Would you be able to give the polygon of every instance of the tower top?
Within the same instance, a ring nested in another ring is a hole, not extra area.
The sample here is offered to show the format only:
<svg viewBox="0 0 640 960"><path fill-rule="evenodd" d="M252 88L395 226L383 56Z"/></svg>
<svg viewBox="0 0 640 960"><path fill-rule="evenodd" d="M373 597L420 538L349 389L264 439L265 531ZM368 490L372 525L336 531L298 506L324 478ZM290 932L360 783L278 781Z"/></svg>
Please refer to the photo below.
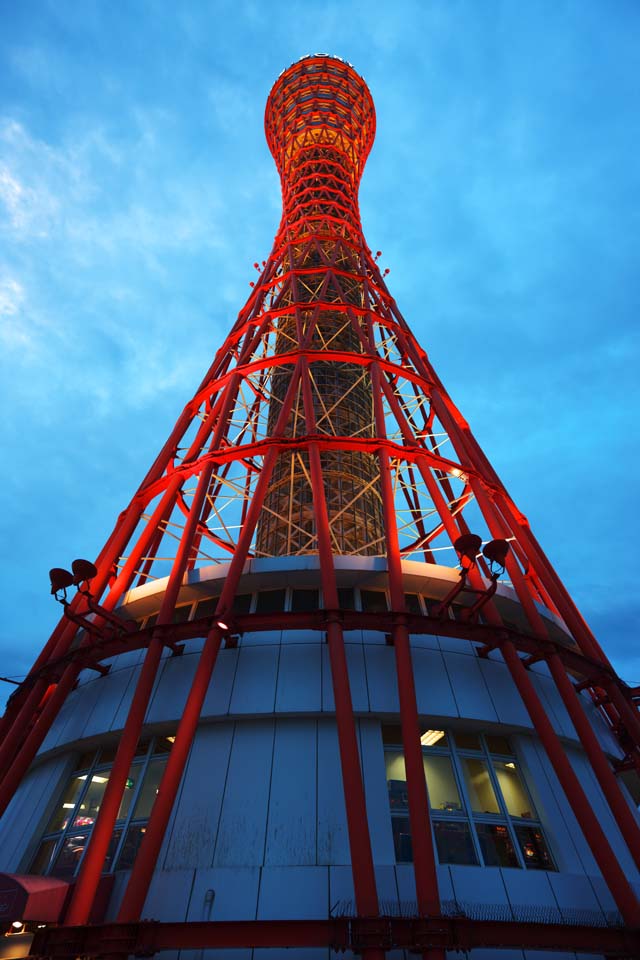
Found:
<svg viewBox="0 0 640 960"><path fill-rule="evenodd" d="M290 162L303 147L335 145L343 153L348 153L359 177L374 140L376 124L373 99L366 83L350 64L340 58L323 54L307 55L289 67L279 76L268 97L265 112L265 132L270 149L282 176Z"/></svg>

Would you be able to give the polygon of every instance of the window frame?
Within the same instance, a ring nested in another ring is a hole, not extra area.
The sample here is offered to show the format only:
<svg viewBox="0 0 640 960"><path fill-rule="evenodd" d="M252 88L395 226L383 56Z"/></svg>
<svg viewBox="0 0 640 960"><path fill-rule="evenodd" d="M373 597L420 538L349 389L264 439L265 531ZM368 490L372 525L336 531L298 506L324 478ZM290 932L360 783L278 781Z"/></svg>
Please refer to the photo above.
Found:
<svg viewBox="0 0 640 960"><path fill-rule="evenodd" d="M443 815L429 804L431 826L436 852L434 822L466 822L469 826L473 845L478 865L486 866L476 824L505 826L517 859L517 864L505 865L505 869L541 870L545 872L558 872L557 862L549 843L527 783L521 772L521 765L515 749L508 753L491 752L484 733L476 730L458 732L471 732L479 738L480 749L459 748L455 740L456 728L445 729L447 746L422 746L423 756L441 756L449 758L463 809ZM465 759L483 760L499 808L496 814L473 812L463 765ZM514 763L523 790L537 816L530 818L519 817L509 814L493 762ZM528 866L516 831L516 826L533 827L541 832L550 862L549 866L539 867ZM403 755L403 745L383 740L383 751L385 755L385 777L386 773L386 754L391 753ZM391 818L407 817L409 812L390 809ZM382 724L390 728L397 725Z"/></svg>
<svg viewBox="0 0 640 960"><path fill-rule="evenodd" d="M74 827L74 823L89 790L94 776L112 772L114 759L101 761L101 756L110 745L104 744L94 750L90 766L74 767L64 782L49 813L45 830L62 801L69 784L76 778L84 777L85 781L69 814L66 824L58 830L41 833L34 851L29 860L29 870L34 865L44 844L53 841L53 847L46 864L39 873L44 876L56 876L54 869L68 839L73 835L86 836L87 841L72 874L64 879L72 880L78 876L95 823ZM160 744L171 735L165 734L149 738L144 753L134 756L131 766L140 769L128 806L126 815L115 822L113 835L118 837L106 873L112 873L119 868L118 863L127 834L131 826L139 826L148 824L149 817L133 817L151 763L160 759L168 760L169 751L159 749ZM82 759L86 754L82 753L77 759Z"/></svg>

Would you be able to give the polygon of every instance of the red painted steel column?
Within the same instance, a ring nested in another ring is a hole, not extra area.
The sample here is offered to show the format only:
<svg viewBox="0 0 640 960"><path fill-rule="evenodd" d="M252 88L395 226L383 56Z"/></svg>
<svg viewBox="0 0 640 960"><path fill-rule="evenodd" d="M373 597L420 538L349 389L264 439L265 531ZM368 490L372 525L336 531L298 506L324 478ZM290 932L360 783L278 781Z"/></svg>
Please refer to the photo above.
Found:
<svg viewBox="0 0 640 960"><path fill-rule="evenodd" d="M580 699L567 675L558 653L548 653L545 658L559 692L624 839L639 869L640 865L640 829L621 791L620 787L581 704ZM546 649L547 632L543 621L523 581L523 574L514 558L507 556L507 568L521 603L533 630L540 639L542 650ZM479 504L493 537L510 536L501 515L493 511L481 480L475 480L473 486Z"/></svg>
<svg viewBox="0 0 640 960"><path fill-rule="evenodd" d="M339 606L321 461L317 444L311 442L309 446L309 463L315 499L315 516L324 604L328 611L327 638L334 696L336 719L355 897L358 914L362 916L379 916L379 908L364 789L342 629L338 616ZM316 426L306 359L303 362L303 389L307 434L313 433ZM370 960L383 960L385 951L371 948L363 953Z"/></svg>
<svg viewBox="0 0 640 960"><path fill-rule="evenodd" d="M15 722L8 729L2 741L0 748L0 770L7 770L18 749L21 742L29 730L28 724L35 714L50 683L46 679L42 678L35 682L15 719L24 718L23 723Z"/></svg>
<svg viewBox="0 0 640 960"><path fill-rule="evenodd" d="M640 905L628 881L613 852L555 732L537 695L525 668L512 643L507 641L501 645L501 651L513 679L573 811L613 897L626 923L634 927L640 926Z"/></svg>
<svg viewBox="0 0 640 960"><path fill-rule="evenodd" d="M526 520L517 510L501 486L499 498L503 506L503 512L512 519L520 537L528 547L530 552L540 565L540 575L547 583L547 587L558 609L579 645L584 649L587 654L613 672L608 659L595 639L537 541ZM640 716L637 709L627 699L618 685L617 679L609 679L605 676L603 680L603 686L622 719L629 734L638 748L640 748Z"/></svg>
<svg viewBox="0 0 640 960"><path fill-rule="evenodd" d="M158 634L154 634L146 654L128 714L127 719L99 812L91 836L87 851L83 859L73 896L65 920L70 925L87 923L111 838L130 766L134 756L163 648L163 642Z"/></svg>
<svg viewBox="0 0 640 960"><path fill-rule="evenodd" d="M636 746L640 748L640 716L638 713L638 708L630 703L621 690L616 679L611 679L603 678L603 688L616 708L624 723Z"/></svg>
<svg viewBox="0 0 640 960"><path fill-rule="evenodd" d="M441 909L427 786L420 737L420 729L409 634L406 625L406 612L400 553L388 454L381 448L379 458L389 580L392 610L400 614L394 621L392 632L394 644L404 756L406 769L415 882L418 906L421 915L440 915ZM381 398L380 376L377 366L373 364L371 370L377 433L381 438L386 434ZM444 950L429 950L423 954L429 960L444 960Z"/></svg>
<svg viewBox="0 0 640 960"><path fill-rule="evenodd" d="M559 656L555 653L546 656L549 669L575 728L583 745L599 783L608 802L615 819L638 868L640 869L640 828L622 792L614 774L580 702L579 697L567 675Z"/></svg>
<svg viewBox="0 0 640 960"><path fill-rule="evenodd" d="M197 667L163 776L142 843L137 855L118 915L118 922L130 922L138 919L143 908L167 826L184 771L220 647L222 631L216 624L208 634ZM224 615L231 606L249 549L278 452L278 447L271 447L268 452L232 559L222 592L217 605L216 616ZM292 378L274 432L276 437L281 434L289 417L299 377L297 372ZM196 532L196 524L193 529L191 540Z"/></svg>
<svg viewBox="0 0 640 960"><path fill-rule="evenodd" d="M200 714L220 648L222 632L217 626L209 632L199 658L198 666L167 763L140 848L137 853L132 872L119 910L117 922L132 922L139 918L142 911L173 807L196 731Z"/></svg>
<svg viewBox="0 0 640 960"><path fill-rule="evenodd" d="M15 790L45 737L66 696L70 692L81 668L71 664L66 668L55 692L46 705L33 729L15 756L10 779L3 780L3 789L0 793L0 808L4 791ZM106 608L113 607L128 585L131 573L135 567L142 552L153 535L155 527L172 503L182 479L177 473L171 479L161 500L140 536L133 552L104 604ZM14 722L14 729L21 734L20 723L31 721L31 716L26 716L24 705ZM70 621L68 629L71 637L77 630L77 626ZM59 643L65 638L63 633Z"/></svg>
<svg viewBox="0 0 640 960"><path fill-rule="evenodd" d="M0 788L0 816L4 812L47 734L54 720L75 683L81 668L75 665L70 665L66 670L53 693L49 698L35 724L15 756L11 765L2 780Z"/></svg>
<svg viewBox="0 0 640 960"><path fill-rule="evenodd" d="M141 731L163 649L163 642L160 634L154 631L141 671L100 809L82 863L66 919L67 924L84 924L88 920L109 845L113 832L126 781ZM209 463L203 467L169 580L157 621L158 627L170 622L190 552L192 540L207 491L213 464Z"/></svg>

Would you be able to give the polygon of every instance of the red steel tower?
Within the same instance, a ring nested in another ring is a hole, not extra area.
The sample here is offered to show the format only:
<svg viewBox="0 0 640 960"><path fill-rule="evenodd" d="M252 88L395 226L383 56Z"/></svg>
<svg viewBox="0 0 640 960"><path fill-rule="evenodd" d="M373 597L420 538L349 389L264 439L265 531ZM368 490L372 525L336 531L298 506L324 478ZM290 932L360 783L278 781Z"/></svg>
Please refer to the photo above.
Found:
<svg viewBox="0 0 640 960"><path fill-rule="evenodd" d="M304 57L280 75L266 103L266 136L282 180L283 214L274 245L232 330L93 566L85 561L52 572L52 587L65 613L25 681L10 700L2 724L0 803L7 838L29 809L33 817L0 862L8 898L4 919L40 923L33 950L47 956L126 955L184 948L211 950L277 948L351 950L374 960L399 949L436 959L453 949L522 957L526 949L623 957L640 956L639 823L622 778L640 772L640 727L635 692L619 679L403 318L363 237L357 190L376 130L370 90L351 66L335 57ZM92 925L110 878L116 877L104 924Z"/></svg>

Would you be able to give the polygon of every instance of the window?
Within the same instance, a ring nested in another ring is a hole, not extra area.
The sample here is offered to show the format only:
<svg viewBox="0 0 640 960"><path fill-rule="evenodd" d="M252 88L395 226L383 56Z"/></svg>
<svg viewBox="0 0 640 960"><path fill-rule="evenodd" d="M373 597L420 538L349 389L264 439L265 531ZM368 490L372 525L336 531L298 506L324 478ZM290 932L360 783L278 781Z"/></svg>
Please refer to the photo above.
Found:
<svg viewBox="0 0 640 960"><path fill-rule="evenodd" d="M385 593L381 591L365 590L360 590L361 606L363 611L369 613L386 613L388 610L386 597Z"/></svg>
<svg viewBox="0 0 640 960"><path fill-rule="evenodd" d="M37 851L29 868L31 873L52 875L69 881L76 875L101 805L115 755L115 746L106 746L96 752L82 755L74 772L65 786L50 816ZM173 738L159 737L139 743L129 771L114 830L105 861L105 870L123 869L131 866L145 830L164 769Z"/></svg>
<svg viewBox="0 0 640 960"><path fill-rule="evenodd" d="M193 604L189 603L175 608L172 620L177 624L188 621L189 619Z"/></svg>
<svg viewBox="0 0 640 960"><path fill-rule="evenodd" d="M495 866L549 870L556 869L547 847L535 808L518 769L518 765L508 740L501 736L478 734L474 732L434 730L427 729L421 735L423 760L433 826L435 845L440 863ZM396 857L398 862L411 862L412 849L405 765L400 726L384 724L382 729L389 800Z"/></svg>
<svg viewBox="0 0 640 960"><path fill-rule="evenodd" d="M338 600L340 609L345 610L355 610L355 601L354 590L351 588L338 588Z"/></svg>
<svg viewBox="0 0 640 960"><path fill-rule="evenodd" d="M291 612L297 613L317 611L319 608L319 591L316 589L293 589L291 597Z"/></svg>
<svg viewBox="0 0 640 960"><path fill-rule="evenodd" d="M219 599L219 595L202 600L197 604L195 618L198 619L207 617L211 617L215 614Z"/></svg>
<svg viewBox="0 0 640 960"><path fill-rule="evenodd" d="M258 592L257 596L256 607L256 613L270 613L283 611L285 606L285 598L286 592L284 589Z"/></svg>
<svg viewBox="0 0 640 960"><path fill-rule="evenodd" d="M415 614L422 615L422 610L419 597L417 594L405 594L405 600L406 608L409 613Z"/></svg>

